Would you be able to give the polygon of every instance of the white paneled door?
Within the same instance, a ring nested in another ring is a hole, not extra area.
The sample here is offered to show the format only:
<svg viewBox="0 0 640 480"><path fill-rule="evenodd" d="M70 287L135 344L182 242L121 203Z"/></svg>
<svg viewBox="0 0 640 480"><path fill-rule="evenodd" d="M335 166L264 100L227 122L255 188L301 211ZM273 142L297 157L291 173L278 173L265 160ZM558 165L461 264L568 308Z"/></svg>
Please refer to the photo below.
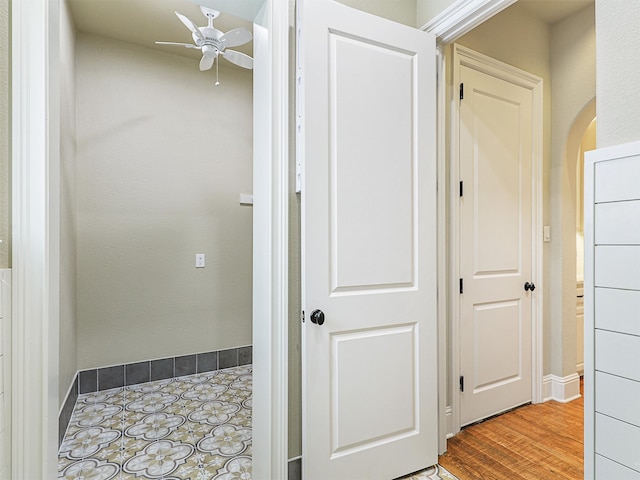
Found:
<svg viewBox="0 0 640 480"><path fill-rule="evenodd" d="M303 467L305 479L391 479L437 463L436 247L435 40L432 35L325 0L304 1L299 12L300 47L298 70L299 159L302 165L303 305Z"/></svg>
<svg viewBox="0 0 640 480"><path fill-rule="evenodd" d="M532 298L537 292L524 289L525 283L532 284L532 90L464 64L459 66L460 93L459 122L459 173L460 177L459 244L460 293L459 297L460 371L460 425L465 425L528 402L532 401Z"/></svg>

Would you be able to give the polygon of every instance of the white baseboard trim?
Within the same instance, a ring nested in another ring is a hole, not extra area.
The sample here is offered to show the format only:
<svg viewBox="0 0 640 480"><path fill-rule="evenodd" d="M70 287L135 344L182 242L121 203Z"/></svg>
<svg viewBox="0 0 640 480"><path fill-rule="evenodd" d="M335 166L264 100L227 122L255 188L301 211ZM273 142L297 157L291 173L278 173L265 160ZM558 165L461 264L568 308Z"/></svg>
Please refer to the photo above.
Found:
<svg viewBox="0 0 640 480"><path fill-rule="evenodd" d="M452 408L451 406L447 406L445 412L446 437L448 439L453 437L454 436L453 429L453 415Z"/></svg>
<svg viewBox="0 0 640 480"><path fill-rule="evenodd" d="M567 403L580 397L580 377L577 372L565 377L561 377L550 374L543 377L543 402L553 400L562 403Z"/></svg>
<svg viewBox="0 0 640 480"><path fill-rule="evenodd" d="M582 376L584 373L584 362L583 362L576 364L576 370L578 374L578 375Z"/></svg>

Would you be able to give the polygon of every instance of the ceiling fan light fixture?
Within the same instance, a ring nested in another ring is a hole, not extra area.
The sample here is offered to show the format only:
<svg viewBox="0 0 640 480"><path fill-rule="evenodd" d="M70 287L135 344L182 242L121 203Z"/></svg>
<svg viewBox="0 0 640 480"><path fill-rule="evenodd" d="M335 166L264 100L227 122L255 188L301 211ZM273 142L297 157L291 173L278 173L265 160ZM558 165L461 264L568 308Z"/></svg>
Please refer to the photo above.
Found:
<svg viewBox="0 0 640 480"><path fill-rule="evenodd" d="M157 44L181 46L188 48L195 48L201 50L202 56L199 65L201 71L210 70L216 58L220 55L232 63L246 69L253 69L253 58L241 52L226 49L229 47L239 46L250 42L253 38L251 32L242 27L236 28L224 33L213 27L213 21L220 15L220 11L201 6L201 10L209 22L206 26L199 27L187 17L175 11L175 13L179 20L191 31L194 44L189 44L173 42L156 42ZM219 84L216 71L216 85Z"/></svg>

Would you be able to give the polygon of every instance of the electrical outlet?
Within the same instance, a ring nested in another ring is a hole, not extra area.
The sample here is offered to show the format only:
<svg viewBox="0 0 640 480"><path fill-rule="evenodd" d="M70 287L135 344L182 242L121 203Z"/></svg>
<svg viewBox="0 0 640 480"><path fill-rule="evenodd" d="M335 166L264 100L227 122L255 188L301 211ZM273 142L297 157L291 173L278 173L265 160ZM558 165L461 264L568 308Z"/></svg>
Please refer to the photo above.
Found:
<svg viewBox="0 0 640 480"><path fill-rule="evenodd" d="M205 266L205 254L196 254L196 268L204 268Z"/></svg>

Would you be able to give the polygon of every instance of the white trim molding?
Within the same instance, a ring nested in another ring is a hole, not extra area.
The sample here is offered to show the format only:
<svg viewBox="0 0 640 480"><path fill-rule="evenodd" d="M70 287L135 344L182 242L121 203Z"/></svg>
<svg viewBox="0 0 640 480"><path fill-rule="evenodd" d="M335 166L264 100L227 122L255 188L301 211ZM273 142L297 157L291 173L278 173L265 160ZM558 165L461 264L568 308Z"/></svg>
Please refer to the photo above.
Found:
<svg viewBox="0 0 640 480"><path fill-rule="evenodd" d="M453 412L451 407L447 405L445 412L444 419L445 417L446 431L446 439L451 438L456 434L454 434L453 419Z"/></svg>
<svg viewBox="0 0 640 480"><path fill-rule="evenodd" d="M543 400L544 402L552 400L562 403L567 403L581 397L580 390L580 376L576 373L563 377L561 377L551 374L544 376L543 381Z"/></svg>
<svg viewBox="0 0 640 480"><path fill-rule="evenodd" d="M477 26L517 1L518 0L460 0L446 9L424 25L421 29L435 34L439 42L444 44L453 42Z"/></svg>
<svg viewBox="0 0 640 480"><path fill-rule="evenodd" d="M12 479L51 478L57 473L59 301L59 86L58 76L59 38L59 0L44 2L12 2L12 117L12 233L13 239L12 272L12 429L11 434L12 456Z"/></svg>
<svg viewBox="0 0 640 480"><path fill-rule="evenodd" d="M447 191L444 187L447 183L446 150L446 88L445 74L447 65L445 53L441 45L436 45L437 57L437 152L437 184L442 187L438 188L437 197L437 227L438 273L437 284L442 287L438 289L438 400L439 412L449 412L444 415L439 415L439 424L438 448L439 454L445 453L447 446L446 440L452 431L452 416L451 407L447 405L448 379L447 363L448 347L448 340L449 296L447 287L449 262L447 223Z"/></svg>
<svg viewBox="0 0 640 480"><path fill-rule="evenodd" d="M266 0L262 12L261 24L254 27L255 64L254 69L254 223L253 309L254 367L253 466L253 478L286 479L288 468L288 269L289 122L289 26L290 20L288 0Z"/></svg>

